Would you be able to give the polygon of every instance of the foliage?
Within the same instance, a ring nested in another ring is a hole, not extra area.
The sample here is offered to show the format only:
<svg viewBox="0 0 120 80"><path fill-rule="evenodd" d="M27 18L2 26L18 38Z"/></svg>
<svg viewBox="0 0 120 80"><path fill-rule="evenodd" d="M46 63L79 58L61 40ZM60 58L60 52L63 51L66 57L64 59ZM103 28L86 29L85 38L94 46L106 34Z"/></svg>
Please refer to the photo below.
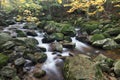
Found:
<svg viewBox="0 0 120 80"><path fill-rule="evenodd" d="M103 4L105 3L105 0L74 0L72 3L69 4L66 4L64 6L71 6L72 8L67 11L68 12L71 13L71 12L74 12L76 9L80 9L86 12L87 14L91 16L92 15L96 14L97 12L101 12L104 11L104 7L103 7ZM95 8L95 9L94 8ZM94 9L94 10L93 9Z"/></svg>

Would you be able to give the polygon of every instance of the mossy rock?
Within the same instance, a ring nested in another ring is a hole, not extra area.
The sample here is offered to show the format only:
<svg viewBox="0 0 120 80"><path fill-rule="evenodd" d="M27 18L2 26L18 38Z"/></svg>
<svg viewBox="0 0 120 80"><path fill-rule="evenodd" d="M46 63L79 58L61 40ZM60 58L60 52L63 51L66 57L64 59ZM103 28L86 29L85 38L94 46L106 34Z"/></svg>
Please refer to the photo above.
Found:
<svg viewBox="0 0 120 80"><path fill-rule="evenodd" d="M21 30L16 30L17 36L20 37L26 37L27 36L26 33Z"/></svg>
<svg viewBox="0 0 120 80"><path fill-rule="evenodd" d="M109 34L111 36L118 36L116 35L120 34L120 27L116 27L118 28L108 28L105 32Z"/></svg>
<svg viewBox="0 0 120 80"><path fill-rule="evenodd" d="M99 40L105 39L105 36L102 34L95 34L91 36L90 41L93 42Z"/></svg>
<svg viewBox="0 0 120 80"><path fill-rule="evenodd" d="M60 41L64 39L64 34L60 33L53 33L52 36L53 36L55 40Z"/></svg>
<svg viewBox="0 0 120 80"><path fill-rule="evenodd" d="M82 24L82 30L87 31L87 33L92 34L90 33L97 29L99 28L99 22L95 21L88 21L90 22L86 22Z"/></svg>
<svg viewBox="0 0 120 80"><path fill-rule="evenodd" d="M9 57L1 53L0 54L0 67L1 67L6 64L9 58Z"/></svg>

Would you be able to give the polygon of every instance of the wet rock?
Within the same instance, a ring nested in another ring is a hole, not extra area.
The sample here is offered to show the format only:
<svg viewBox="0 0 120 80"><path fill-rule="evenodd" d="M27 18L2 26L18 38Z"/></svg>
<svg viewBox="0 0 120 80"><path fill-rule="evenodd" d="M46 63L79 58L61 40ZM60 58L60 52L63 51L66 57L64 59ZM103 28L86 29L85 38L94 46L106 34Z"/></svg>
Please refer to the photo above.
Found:
<svg viewBox="0 0 120 80"><path fill-rule="evenodd" d="M9 34L5 33L0 33L0 45L6 42L11 40L12 38Z"/></svg>
<svg viewBox="0 0 120 80"><path fill-rule="evenodd" d="M51 44L53 52L54 51L62 52L63 51L63 47L62 44L61 44L57 42Z"/></svg>
<svg viewBox="0 0 120 80"><path fill-rule="evenodd" d="M9 57L1 53L0 54L0 67L1 67L6 64L9 58Z"/></svg>
<svg viewBox="0 0 120 80"><path fill-rule="evenodd" d="M16 75L16 69L9 66L5 66L1 69L0 74L2 76L12 78Z"/></svg>
<svg viewBox="0 0 120 80"><path fill-rule="evenodd" d="M114 71L116 75L120 77L120 61L119 59L116 63L115 61L114 67Z"/></svg>
<svg viewBox="0 0 120 80"><path fill-rule="evenodd" d="M118 36L114 38L116 42L120 43L120 33Z"/></svg>
<svg viewBox="0 0 120 80"><path fill-rule="evenodd" d="M38 70L40 71L34 73L33 76L37 78L41 78L45 76L46 75L46 71L42 70Z"/></svg>
<svg viewBox="0 0 120 80"><path fill-rule="evenodd" d="M37 36L37 33L34 31L27 31L27 35L30 36Z"/></svg>
<svg viewBox="0 0 120 80"><path fill-rule="evenodd" d="M87 42L88 42L88 37L87 39L88 35L84 34L80 34L76 36L76 38L78 41Z"/></svg>
<svg viewBox="0 0 120 80"><path fill-rule="evenodd" d="M37 25L33 22L29 22L27 23L22 27L25 29L37 29Z"/></svg>
<svg viewBox="0 0 120 80"><path fill-rule="evenodd" d="M60 41L64 39L64 34L60 33L54 33L50 36L53 36L55 40Z"/></svg>
<svg viewBox="0 0 120 80"><path fill-rule="evenodd" d="M54 36L52 36L46 35L42 40L43 43L50 43L55 41Z"/></svg>
<svg viewBox="0 0 120 80"><path fill-rule="evenodd" d="M14 63L16 66L20 66L24 64L25 63L25 59L23 57L16 59L14 62Z"/></svg>
<svg viewBox="0 0 120 80"><path fill-rule="evenodd" d="M24 34L26 33L21 30L16 30L17 36L20 37L26 37L28 35Z"/></svg>
<svg viewBox="0 0 120 80"><path fill-rule="evenodd" d="M63 47L71 49L74 49L75 47L75 43L69 42L71 43L67 42L64 42L63 45Z"/></svg>
<svg viewBox="0 0 120 80"><path fill-rule="evenodd" d="M46 61L47 59L47 55L44 53L37 53L33 54L35 55L35 60L36 58L37 62L42 63Z"/></svg>

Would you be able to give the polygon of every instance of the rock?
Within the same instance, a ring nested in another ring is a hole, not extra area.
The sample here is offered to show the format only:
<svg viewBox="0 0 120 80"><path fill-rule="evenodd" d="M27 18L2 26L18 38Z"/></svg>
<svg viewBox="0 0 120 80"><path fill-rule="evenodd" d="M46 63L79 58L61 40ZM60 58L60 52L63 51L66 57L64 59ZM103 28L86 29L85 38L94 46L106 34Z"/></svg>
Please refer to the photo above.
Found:
<svg viewBox="0 0 120 80"><path fill-rule="evenodd" d="M19 37L15 39L14 40L15 44L21 46L25 46L31 48L36 48L34 47L38 45L38 41L34 38L20 37L22 38Z"/></svg>
<svg viewBox="0 0 120 80"><path fill-rule="evenodd" d="M7 50L15 46L14 42L10 41L7 42L1 46L2 51L3 50Z"/></svg>
<svg viewBox="0 0 120 80"><path fill-rule="evenodd" d="M105 37L103 34L95 34L91 36L90 41L90 42L94 42L98 40L102 40L106 38Z"/></svg>
<svg viewBox="0 0 120 80"><path fill-rule="evenodd" d="M105 60L106 59L108 58L102 54L100 54L93 60L96 61L100 62Z"/></svg>
<svg viewBox="0 0 120 80"><path fill-rule="evenodd" d="M0 33L0 45L5 43L6 42L11 40L12 38L9 34L5 33Z"/></svg>
<svg viewBox="0 0 120 80"><path fill-rule="evenodd" d="M1 53L0 54L0 67L1 67L6 64L9 58L9 57Z"/></svg>
<svg viewBox="0 0 120 80"><path fill-rule="evenodd" d="M50 36L53 36L55 40L60 41L64 39L64 34L60 33L54 33Z"/></svg>
<svg viewBox="0 0 120 80"><path fill-rule="evenodd" d="M51 44L53 52L54 51L62 52L63 51L63 47L62 44L58 43L59 42L55 42Z"/></svg>
<svg viewBox="0 0 120 80"><path fill-rule="evenodd" d="M42 70L39 71L34 73L33 76L37 78L41 78L45 76L46 75L46 71Z"/></svg>
<svg viewBox="0 0 120 80"><path fill-rule="evenodd" d="M94 30L98 29L99 23L100 22L94 21L89 21L84 23L83 22L82 26L81 26L83 31L87 31L88 34L91 34Z"/></svg>
<svg viewBox="0 0 120 80"><path fill-rule="evenodd" d="M110 39L108 39L106 43L103 45L103 49L115 49L120 48L120 47L114 40Z"/></svg>
<svg viewBox="0 0 120 80"><path fill-rule="evenodd" d="M25 57L33 62L37 62L42 63L46 61L47 57L48 56L44 53L41 53L37 52L33 54L26 54L26 56Z"/></svg>
<svg viewBox="0 0 120 80"><path fill-rule="evenodd" d="M37 33L34 31L27 31L27 35L30 36L37 36Z"/></svg>
<svg viewBox="0 0 120 80"><path fill-rule="evenodd" d="M70 36L64 36L64 41L71 42L72 42L72 40Z"/></svg>
<svg viewBox="0 0 120 80"><path fill-rule="evenodd" d="M26 37L28 35L24 34L26 33L21 30L16 30L17 36L18 37Z"/></svg>
<svg viewBox="0 0 120 80"><path fill-rule="evenodd" d="M118 36L116 35L120 34L120 28L118 27L114 28L108 28L105 32L109 34L111 35L109 36Z"/></svg>
<svg viewBox="0 0 120 80"><path fill-rule="evenodd" d="M74 37L76 34L75 28L73 27L69 24L60 24L61 28L60 32L64 34L65 36L69 36Z"/></svg>
<svg viewBox="0 0 120 80"><path fill-rule="evenodd" d="M11 79L13 80L22 80L17 76L16 76Z"/></svg>
<svg viewBox="0 0 120 80"><path fill-rule="evenodd" d="M37 29L37 25L33 22L29 22L25 24L23 28L26 29Z"/></svg>
<svg viewBox="0 0 120 80"><path fill-rule="evenodd" d="M47 55L44 53L37 53L33 54L35 55L35 60L36 58L37 62L42 63L46 61L47 59Z"/></svg>
<svg viewBox="0 0 120 80"><path fill-rule="evenodd" d="M109 38L105 38L107 39L100 40L93 42L92 46L93 45L98 47L102 47L104 49L112 49L119 48L119 45L113 40Z"/></svg>
<svg viewBox="0 0 120 80"><path fill-rule="evenodd" d="M79 34L81 35L77 35L76 38L78 41L84 42L88 42L88 38L86 37L89 37L85 34L86 35L83 34Z"/></svg>
<svg viewBox="0 0 120 80"><path fill-rule="evenodd" d="M55 41L54 36L45 35L45 36L42 40L43 43L50 43Z"/></svg>
<svg viewBox="0 0 120 80"><path fill-rule="evenodd" d="M120 33L118 36L114 38L116 42L120 43Z"/></svg>
<svg viewBox="0 0 120 80"><path fill-rule="evenodd" d="M63 47L71 49L74 49L75 47L75 43L69 42L63 42Z"/></svg>
<svg viewBox="0 0 120 80"><path fill-rule="evenodd" d="M114 67L114 71L116 75L120 77L120 61L119 59L116 63L115 61Z"/></svg>
<svg viewBox="0 0 120 80"><path fill-rule="evenodd" d="M64 68L63 72L64 70L63 74L65 78L65 80L99 80L97 79L102 80L107 80L105 79L104 78L103 73L102 72L98 66L94 64L94 63L91 59L90 57L89 59L89 57L82 54L79 54L79 55L72 57L67 58L64 65ZM99 69L100 72L98 72Z"/></svg>
<svg viewBox="0 0 120 80"><path fill-rule="evenodd" d="M2 76L12 78L16 75L16 69L9 66L5 66L1 69L0 74Z"/></svg>
<svg viewBox="0 0 120 80"><path fill-rule="evenodd" d="M14 62L14 63L16 66L20 66L24 64L25 63L25 59L23 57L16 59Z"/></svg>

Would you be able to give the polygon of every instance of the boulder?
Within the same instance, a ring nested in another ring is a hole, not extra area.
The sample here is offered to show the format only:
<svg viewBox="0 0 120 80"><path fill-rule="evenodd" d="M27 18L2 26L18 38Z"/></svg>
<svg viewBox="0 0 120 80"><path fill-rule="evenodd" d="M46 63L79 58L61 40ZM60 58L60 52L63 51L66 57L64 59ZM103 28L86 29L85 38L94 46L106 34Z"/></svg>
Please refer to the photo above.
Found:
<svg viewBox="0 0 120 80"><path fill-rule="evenodd" d="M74 49L76 45L75 43L69 42L63 42L63 47L71 49Z"/></svg>
<svg viewBox="0 0 120 80"><path fill-rule="evenodd" d="M53 36L55 40L60 41L64 39L64 34L60 33L54 33L50 36Z"/></svg>
<svg viewBox="0 0 120 80"><path fill-rule="evenodd" d="M49 35L45 35L45 36L42 40L43 43L50 43L55 41L54 36Z"/></svg>
<svg viewBox="0 0 120 80"><path fill-rule="evenodd" d="M72 40L70 36L64 36L64 41L71 42L72 42Z"/></svg>
<svg viewBox="0 0 120 80"><path fill-rule="evenodd" d="M3 50L7 50L10 49L15 46L14 42L10 41L6 42L5 44L1 45L1 49Z"/></svg>
<svg viewBox="0 0 120 80"><path fill-rule="evenodd" d="M54 51L62 52L63 51L63 47L62 44L61 44L57 42L51 44L53 52Z"/></svg>
<svg viewBox="0 0 120 80"><path fill-rule="evenodd" d="M106 80L103 75L102 71L101 70L91 59L91 58L85 55L81 54L78 55L73 57L70 57L65 60L64 68L62 69L64 69L63 72L64 70L63 74L65 78L65 80Z"/></svg>
<svg viewBox="0 0 120 80"><path fill-rule="evenodd" d="M0 72L0 75L6 77L13 78L16 74L16 69L9 66L6 66L2 68Z"/></svg>
<svg viewBox="0 0 120 80"><path fill-rule="evenodd" d="M90 37L90 42L93 42L99 40L105 39L105 36L102 34L95 34Z"/></svg>
<svg viewBox="0 0 120 80"><path fill-rule="evenodd" d="M112 36L118 36L116 35L120 34L120 27L115 27L117 28L108 28L105 32L111 35Z"/></svg>
<svg viewBox="0 0 120 80"><path fill-rule="evenodd" d="M0 33L0 45L5 43L6 42L11 40L12 38L9 34L5 33Z"/></svg>
<svg viewBox="0 0 120 80"><path fill-rule="evenodd" d="M120 43L120 33L118 36L114 38L115 41L119 43Z"/></svg>
<svg viewBox="0 0 120 80"><path fill-rule="evenodd" d="M28 31L25 33L29 36L37 36L37 33L34 31Z"/></svg>
<svg viewBox="0 0 120 80"><path fill-rule="evenodd" d="M25 29L37 29L37 25L33 22L29 22L27 23L22 27Z"/></svg>
<svg viewBox="0 0 120 80"><path fill-rule="evenodd" d="M32 48L38 45L38 41L34 38L20 37L22 38L19 37L15 39L14 40L15 44L21 46L31 47Z"/></svg>
<svg viewBox="0 0 120 80"><path fill-rule="evenodd" d="M14 63L16 66L20 66L24 64L25 63L25 59L23 57L16 59L14 62Z"/></svg>
<svg viewBox="0 0 120 80"><path fill-rule="evenodd" d="M92 46L93 45L98 47L102 47L104 49L112 49L119 48L119 45L113 40L109 38L105 38L107 39L100 40L93 42Z"/></svg>
<svg viewBox="0 0 120 80"><path fill-rule="evenodd" d="M46 75L46 71L42 70L40 70L36 72L32 75L37 78L41 78L45 76Z"/></svg>
<svg viewBox="0 0 120 80"><path fill-rule="evenodd" d="M17 36L18 37L26 37L28 35L24 34L26 33L21 30L16 30Z"/></svg>
<svg viewBox="0 0 120 80"><path fill-rule="evenodd" d="M116 75L120 77L120 60L119 60L115 62L114 67L114 71Z"/></svg>
<svg viewBox="0 0 120 80"><path fill-rule="evenodd" d="M0 67L1 67L6 64L9 58L9 57L1 53L0 54Z"/></svg>

